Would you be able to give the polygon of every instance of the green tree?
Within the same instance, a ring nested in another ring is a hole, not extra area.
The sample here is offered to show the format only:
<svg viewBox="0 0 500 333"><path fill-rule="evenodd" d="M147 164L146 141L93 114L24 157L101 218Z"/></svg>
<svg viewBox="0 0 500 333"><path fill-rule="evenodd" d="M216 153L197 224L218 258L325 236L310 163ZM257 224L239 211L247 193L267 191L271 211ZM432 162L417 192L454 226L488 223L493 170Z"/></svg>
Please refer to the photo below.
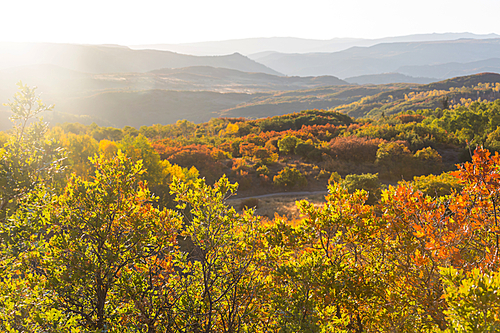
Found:
<svg viewBox="0 0 500 333"><path fill-rule="evenodd" d="M436 150L430 147L428 147L417 151L414 155L414 169L415 174L425 174L434 173L442 171L443 166L442 162L442 158Z"/></svg>
<svg viewBox="0 0 500 333"><path fill-rule="evenodd" d="M285 154L293 154L297 145L300 141L298 138L292 135L286 135L278 141L278 145L279 151Z"/></svg>
<svg viewBox="0 0 500 333"><path fill-rule="evenodd" d="M402 178L400 177L408 177L411 173L412 152L403 144L396 142L389 142L380 144L376 154L376 164L380 166L382 175L390 179L397 180Z"/></svg>
<svg viewBox="0 0 500 333"><path fill-rule="evenodd" d="M55 193L56 176L61 170L62 155L55 142L46 137L47 125L40 120L34 121L39 114L52 108L44 104L36 94L35 89L18 82L19 91L15 94L14 99L5 105L10 107L14 126L13 132L0 149L0 317L0 329L7 332L32 331L37 327L42 328L50 325L51 319L61 315L46 310L48 305L40 299L44 292L30 278L34 277L25 269L30 253L37 250L41 235L40 229L42 225L42 211ZM61 321L60 327L66 327Z"/></svg>
<svg viewBox="0 0 500 333"><path fill-rule="evenodd" d="M346 176L342 184L348 189L349 193L353 193L357 190L364 190L369 194L366 203L371 204L375 203L380 196L381 192L380 182L377 174L368 174L359 175L353 174Z"/></svg>
<svg viewBox="0 0 500 333"><path fill-rule="evenodd" d="M302 186L307 186L307 180L305 176L298 170L295 168L286 167L280 171L278 175L274 176L273 181L275 185L287 188L297 186L295 185Z"/></svg>
<svg viewBox="0 0 500 333"><path fill-rule="evenodd" d="M139 176L145 172L140 162L134 163L120 151L115 158L109 160L102 156L92 158L96 171L93 180L85 181L79 177L72 176L63 193L50 206L45 214L46 233L50 238L46 239L40 254L31 258L35 270L55 308L76 318L86 330L109 330L128 318L131 309L126 308L128 299L119 297L124 288L124 283L132 283L137 280L131 277L126 280L120 279L121 275L128 272L140 271L139 267L152 258L164 258L171 251L175 237L175 231L178 227L178 219L172 211L159 211L152 206L154 200L145 184L139 181ZM141 308L137 305L139 315L131 322L142 323ZM146 321L146 325L154 325L154 322Z"/></svg>
<svg viewBox="0 0 500 333"><path fill-rule="evenodd" d="M187 210L183 235L192 243L186 246L184 257L178 261L179 268L183 273L180 281L183 291L175 309L175 324L178 332L239 332L249 323L251 314L256 306L254 299L260 284L256 264L256 220L251 209L239 215L234 208L225 204L225 200L236 191L236 185L231 183L224 177L215 183L213 187L206 185L202 178L191 184L187 184L174 179L171 189L176 195L176 200L181 203L179 208Z"/></svg>

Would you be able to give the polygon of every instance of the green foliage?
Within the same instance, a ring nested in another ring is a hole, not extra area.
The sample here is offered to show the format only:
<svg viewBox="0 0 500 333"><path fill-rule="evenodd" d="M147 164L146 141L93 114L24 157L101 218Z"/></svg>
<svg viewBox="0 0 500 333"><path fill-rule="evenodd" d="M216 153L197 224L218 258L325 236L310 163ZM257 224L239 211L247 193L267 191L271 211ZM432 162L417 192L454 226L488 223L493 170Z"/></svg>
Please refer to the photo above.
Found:
<svg viewBox="0 0 500 333"><path fill-rule="evenodd" d="M295 153L295 149L297 145L300 141L297 137L291 135L287 135L278 141L278 147L280 152L287 155Z"/></svg>
<svg viewBox="0 0 500 333"><path fill-rule="evenodd" d="M184 235L192 242L192 246L178 261L179 269L184 273L180 282L183 292L179 298L173 319L177 332L235 332L242 330L257 305L253 301L260 284L256 275L255 218L251 209L240 215L231 207L225 204L225 200L236 191L236 185L230 184L224 176L211 187L201 179L190 185L174 180L172 188L181 209L187 209Z"/></svg>
<svg viewBox="0 0 500 333"><path fill-rule="evenodd" d="M302 187L307 185L307 180L303 174L295 168L286 167L280 171L273 179L273 183L278 186L288 188L296 186Z"/></svg>
<svg viewBox="0 0 500 333"><path fill-rule="evenodd" d="M488 134L484 146L487 149L493 152L500 152L500 127L497 127L495 130Z"/></svg>
<svg viewBox="0 0 500 333"><path fill-rule="evenodd" d="M443 196L451 194L452 191L460 191L463 187L458 180L449 173L443 173L437 176L432 174L427 176L414 177L413 182L413 186L417 189L421 191L426 195L433 196Z"/></svg>
<svg viewBox="0 0 500 333"><path fill-rule="evenodd" d="M362 190L366 191L369 195L367 199L366 203L373 204L377 201L380 196L381 192L381 185L379 179L378 174L364 174L358 175L352 174L346 176L342 183L347 189L348 189L349 193L353 193L357 190Z"/></svg>
<svg viewBox="0 0 500 333"><path fill-rule="evenodd" d="M382 174L389 179L397 180L402 178L407 177L412 173L410 168L413 156L407 147L400 143L396 142L381 143L376 154L376 162L382 169Z"/></svg>
<svg viewBox="0 0 500 333"><path fill-rule="evenodd" d="M46 217L47 238L42 246L43 256L30 258L36 262L36 272L55 309L75 316L83 327L90 330L101 330L107 327L112 327L128 316L138 316L134 321L139 324L146 311L136 303L138 295L123 293L122 289L135 290L136 286L126 285L134 282L133 275L141 273L141 269L148 270L147 264L151 258L166 258L172 248L175 237L175 229L179 229L178 218L170 211L160 212L152 206L152 197L146 186L138 180L143 171L141 162L134 163L119 150L117 156L109 160L102 156L91 159L96 169L95 175L92 181L85 181L73 175L63 193L50 205ZM164 300L149 305L148 313L160 311ZM119 279L123 274L128 274L128 279ZM131 308L127 308L128 302L135 305ZM149 289L144 292L155 292ZM135 297L129 300L127 296Z"/></svg>
<svg viewBox="0 0 500 333"><path fill-rule="evenodd" d="M328 185L333 185L333 183L338 183L342 181L342 179L340 175L336 172L332 172L330 176L328 181Z"/></svg>
<svg viewBox="0 0 500 333"><path fill-rule="evenodd" d="M478 269L472 270L469 274L451 267L441 269L441 276L443 281L445 293L444 296L448 304L448 308L445 313L450 324L450 328L446 332L455 332L459 333L472 332L496 332L500 330L500 272L482 272Z"/></svg>
<svg viewBox="0 0 500 333"><path fill-rule="evenodd" d="M14 135L7 137L0 150L0 268L1 272L0 287L0 329L7 332L32 331L46 329L58 323L61 328L71 328L71 324L66 325L62 314L48 311L49 304L43 300L43 290L39 288L37 278L27 270L23 264L40 240L43 233L39 230L43 224L41 211L53 197L57 184L57 175L61 170L62 156L55 142L46 138L46 125L40 121L31 123L38 114L52 108L44 105L35 93L35 89L18 83L19 90L16 94L13 102L7 103L13 115L11 119L14 123Z"/></svg>

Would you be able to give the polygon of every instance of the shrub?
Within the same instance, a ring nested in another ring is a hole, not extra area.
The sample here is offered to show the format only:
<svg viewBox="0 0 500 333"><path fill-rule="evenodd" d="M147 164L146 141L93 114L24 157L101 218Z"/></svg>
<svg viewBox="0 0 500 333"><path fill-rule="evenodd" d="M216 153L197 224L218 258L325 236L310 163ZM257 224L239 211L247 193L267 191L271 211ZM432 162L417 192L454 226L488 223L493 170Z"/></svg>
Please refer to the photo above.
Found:
<svg viewBox="0 0 500 333"><path fill-rule="evenodd" d="M260 165L256 170L257 175L262 176L268 176L270 172L269 168L265 165Z"/></svg>
<svg viewBox="0 0 500 333"><path fill-rule="evenodd" d="M337 157L338 159L350 161L367 162L373 163L375 161L377 152L381 143L385 142L384 140L376 138L375 139L363 137L350 136L348 137L337 137L330 141L330 154Z"/></svg>
<svg viewBox="0 0 500 333"><path fill-rule="evenodd" d="M363 190L368 191L369 195L366 203L371 204L375 203L380 195L381 191L380 186L380 182L377 174L366 173L368 174L354 175L356 174L347 175L343 182L344 186L348 189L349 193L353 193L357 190Z"/></svg>
<svg viewBox="0 0 500 333"><path fill-rule="evenodd" d="M443 173L437 176L433 175L414 177L413 182L413 186L417 189L421 191L425 194L431 196L440 196L449 195L453 190L460 191L462 188L462 186L457 178L453 176L449 173Z"/></svg>
<svg viewBox="0 0 500 333"><path fill-rule="evenodd" d="M401 179L401 177L409 177L412 172L412 168L413 156L409 149L403 144L396 142L390 142L386 143L382 143L376 153L376 164L380 166L385 177L395 180Z"/></svg>
<svg viewBox="0 0 500 333"><path fill-rule="evenodd" d="M414 160L415 174L425 174L438 172L442 171L442 158L437 151L430 147L428 147L417 151L414 155Z"/></svg>
<svg viewBox="0 0 500 333"><path fill-rule="evenodd" d="M307 185L307 180L305 176L298 170L295 168L286 167L280 171L273 179L274 184L281 187L293 187L297 185L299 186L303 186Z"/></svg>
<svg viewBox="0 0 500 333"><path fill-rule="evenodd" d="M239 209L242 210L252 208L258 208L258 206L259 200L256 198L246 198L248 199L244 199L239 205Z"/></svg>
<svg viewBox="0 0 500 333"><path fill-rule="evenodd" d="M303 142L299 143L298 143L295 148L295 153L303 157L306 157L311 150L315 149L314 145L313 145Z"/></svg>
<svg viewBox="0 0 500 333"><path fill-rule="evenodd" d="M412 122L418 122L416 123L422 122L425 118L425 116L418 114L402 114L398 116L397 115L396 119L400 120L402 124L404 124Z"/></svg>
<svg viewBox="0 0 500 333"><path fill-rule="evenodd" d="M485 272L475 269L470 272L466 272L450 267L440 269L441 277L444 287L444 293L443 297L448 305L448 309L444 311L450 324L450 331L457 332L498 332L500 329L500 321L498 315L500 311L500 272L490 271Z"/></svg>
<svg viewBox="0 0 500 333"><path fill-rule="evenodd" d="M334 184L332 183L337 183L342 181L342 179L340 175L336 172L332 172L329 178L328 183L330 185Z"/></svg>
<svg viewBox="0 0 500 333"><path fill-rule="evenodd" d="M291 154L295 153L295 148L298 143L299 143L299 139L296 137L291 135L287 135L278 141L278 145L279 151L285 154Z"/></svg>
<svg viewBox="0 0 500 333"><path fill-rule="evenodd" d="M315 179L319 180L320 179L326 179L330 177L331 173L328 171L324 169L321 169L317 175L316 174ZM320 168L316 167L316 170Z"/></svg>

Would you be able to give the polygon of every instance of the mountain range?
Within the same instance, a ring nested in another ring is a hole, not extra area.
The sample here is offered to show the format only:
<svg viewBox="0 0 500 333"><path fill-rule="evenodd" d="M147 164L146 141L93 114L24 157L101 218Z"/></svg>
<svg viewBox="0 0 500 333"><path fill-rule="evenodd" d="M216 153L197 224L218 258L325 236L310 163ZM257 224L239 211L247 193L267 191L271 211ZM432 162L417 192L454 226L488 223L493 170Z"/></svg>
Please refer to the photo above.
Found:
<svg viewBox="0 0 500 333"><path fill-rule="evenodd" d="M267 52L292 53L310 53L325 52L329 53L341 51L353 47L367 47L382 43L407 42L438 41L465 39L479 39L500 38L500 35L494 34L450 33L434 33L432 34L420 34L390 37L375 39L349 38L335 38L326 40L308 39L288 37L255 38L239 39L220 41L215 41L192 43L131 45L131 49L151 49L169 51L200 56L230 54L237 52L255 59L262 55L261 53Z"/></svg>
<svg viewBox="0 0 500 333"><path fill-rule="evenodd" d="M55 111L45 118L53 122L74 121L121 127L127 125L138 127L155 123L172 123L180 119L201 122L218 116L255 118L278 115L309 109L330 109L352 104L363 98L400 89L415 89L421 85L454 77L486 72L500 73L500 37L495 35L451 34L405 36L378 40L337 39L328 41L319 41L288 39L264 39L269 47L274 43L276 48L248 56L236 53L234 47L231 54L212 56L188 55L159 50L136 50L126 46L35 43L0 43L0 103L6 102L16 91L15 83L20 80L31 86L38 86L44 102L55 105ZM293 53L278 53L282 41L289 42L289 48L315 49L321 43L340 46L359 45L335 52ZM7 109L0 106L0 130L10 127ZM359 116L368 114L370 105L364 105L362 110L357 111L356 107L349 107L350 115ZM234 41L227 41L219 45L234 46ZM248 51L263 50L250 44Z"/></svg>
<svg viewBox="0 0 500 333"><path fill-rule="evenodd" d="M89 45L42 43L0 43L0 69L31 65L44 64L56 65L68 69L88 73L112 73L145 72L157 69L168 68L177 68L193 66L207 66L228 68L246 72L258 72L279 75L279 73L238 53L233 53L229 55L211 56L197 56L180 54L168 51L150 50L133 50L125 46L113 45Z"/></svg>
<svg viewBox="0 0 500 333"><path fill-rule="evenodd" d="M364 75L398 72L406 66L413 66L412 76L437 78L440 74L430 71L417 71L415 66L434 66L436 70L442 66L452 63L467 63L500 58L500 38L496 39L464 39L444 41L390 43L383 43L368 47L354 47L340 52L330 53L287 54L275 52L256 59L259 62L277 71L287 75L309 76L320 75L332 75L342 78Z"/></svg>

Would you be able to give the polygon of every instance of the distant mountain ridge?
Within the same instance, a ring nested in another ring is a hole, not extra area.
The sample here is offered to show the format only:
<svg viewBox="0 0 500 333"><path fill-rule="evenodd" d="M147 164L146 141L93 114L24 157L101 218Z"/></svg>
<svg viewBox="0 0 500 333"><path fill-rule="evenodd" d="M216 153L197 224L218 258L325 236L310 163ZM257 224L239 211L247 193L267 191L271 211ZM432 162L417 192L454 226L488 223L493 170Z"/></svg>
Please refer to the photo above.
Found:
<svg viewBox="0 0 500 333"><path fill-rule="evenodd" d="M0 43L0 69L22 66L42 64L50 64L76 71L91 73L110 73L143 72L164 68L176 68L194 66L207 66L227 68L248 72L258 72L276 75L281 74L238 53L221 56L199 56L185 55L167 51L149 50L133 50L127 47L111 45L88 45L41 43Z"/></svg>
<svg viewBox="0 0 500 333"><path fill-rule="evenodd" d="M377 84L400 83L411 83L426 84L437 81L435 78L423 77L414 77L406 75L399 73L383 73L381 74L364 75L353 77L347 78L344 80L351 84L357 84L361 85L370 84Z"/></svg>
<svg viewBox="0 0 500 333"><path fill-rule="evenodd" d="M464 63L452 62L443 64L435 65L407 66L403 66L398 69L398 72L412 76L416 74L423 75L432 75L436 78L441 79L487 72L493 72L500 73L500 58L493 58L491 59L481 60L472 62Z"/></svg>
<svg viewBox="0 0 500 333"><path fill-rule="evenodd" d="M214 55L231 54L234 52L238 52L258 61L259 53L265 52L292 53L338 52L356 46L362 46L366 47L382 43L407 42L446 40L453 40L466 38L473 39L500 38L500 35L494 34L450 33L436 33L432 34L420 34L390 37L375 39L351 38L334 38L326 40L310 39L287 37L253 38L203 42L194 43L164 44L130 45L134 49L152 49L169 51L195 55Z"/></svg>
<svg viewBox="0 0 500 333"><path fill-rule="evenodd" d="M500 58L500 38L495 39L464 39L445 41L413 42L384 43L368 47L353 47L343 51L331 53L288 54L271 53L257 60L267 66L287 75L309 76L324 75L331 75L341 78L395 72L400 68L406 66L423 66L443 64L452 62L465 63L479 61L494 58ZM424 76L419 71L413 71L410 76L436 77L427 71Z"/></svg>

